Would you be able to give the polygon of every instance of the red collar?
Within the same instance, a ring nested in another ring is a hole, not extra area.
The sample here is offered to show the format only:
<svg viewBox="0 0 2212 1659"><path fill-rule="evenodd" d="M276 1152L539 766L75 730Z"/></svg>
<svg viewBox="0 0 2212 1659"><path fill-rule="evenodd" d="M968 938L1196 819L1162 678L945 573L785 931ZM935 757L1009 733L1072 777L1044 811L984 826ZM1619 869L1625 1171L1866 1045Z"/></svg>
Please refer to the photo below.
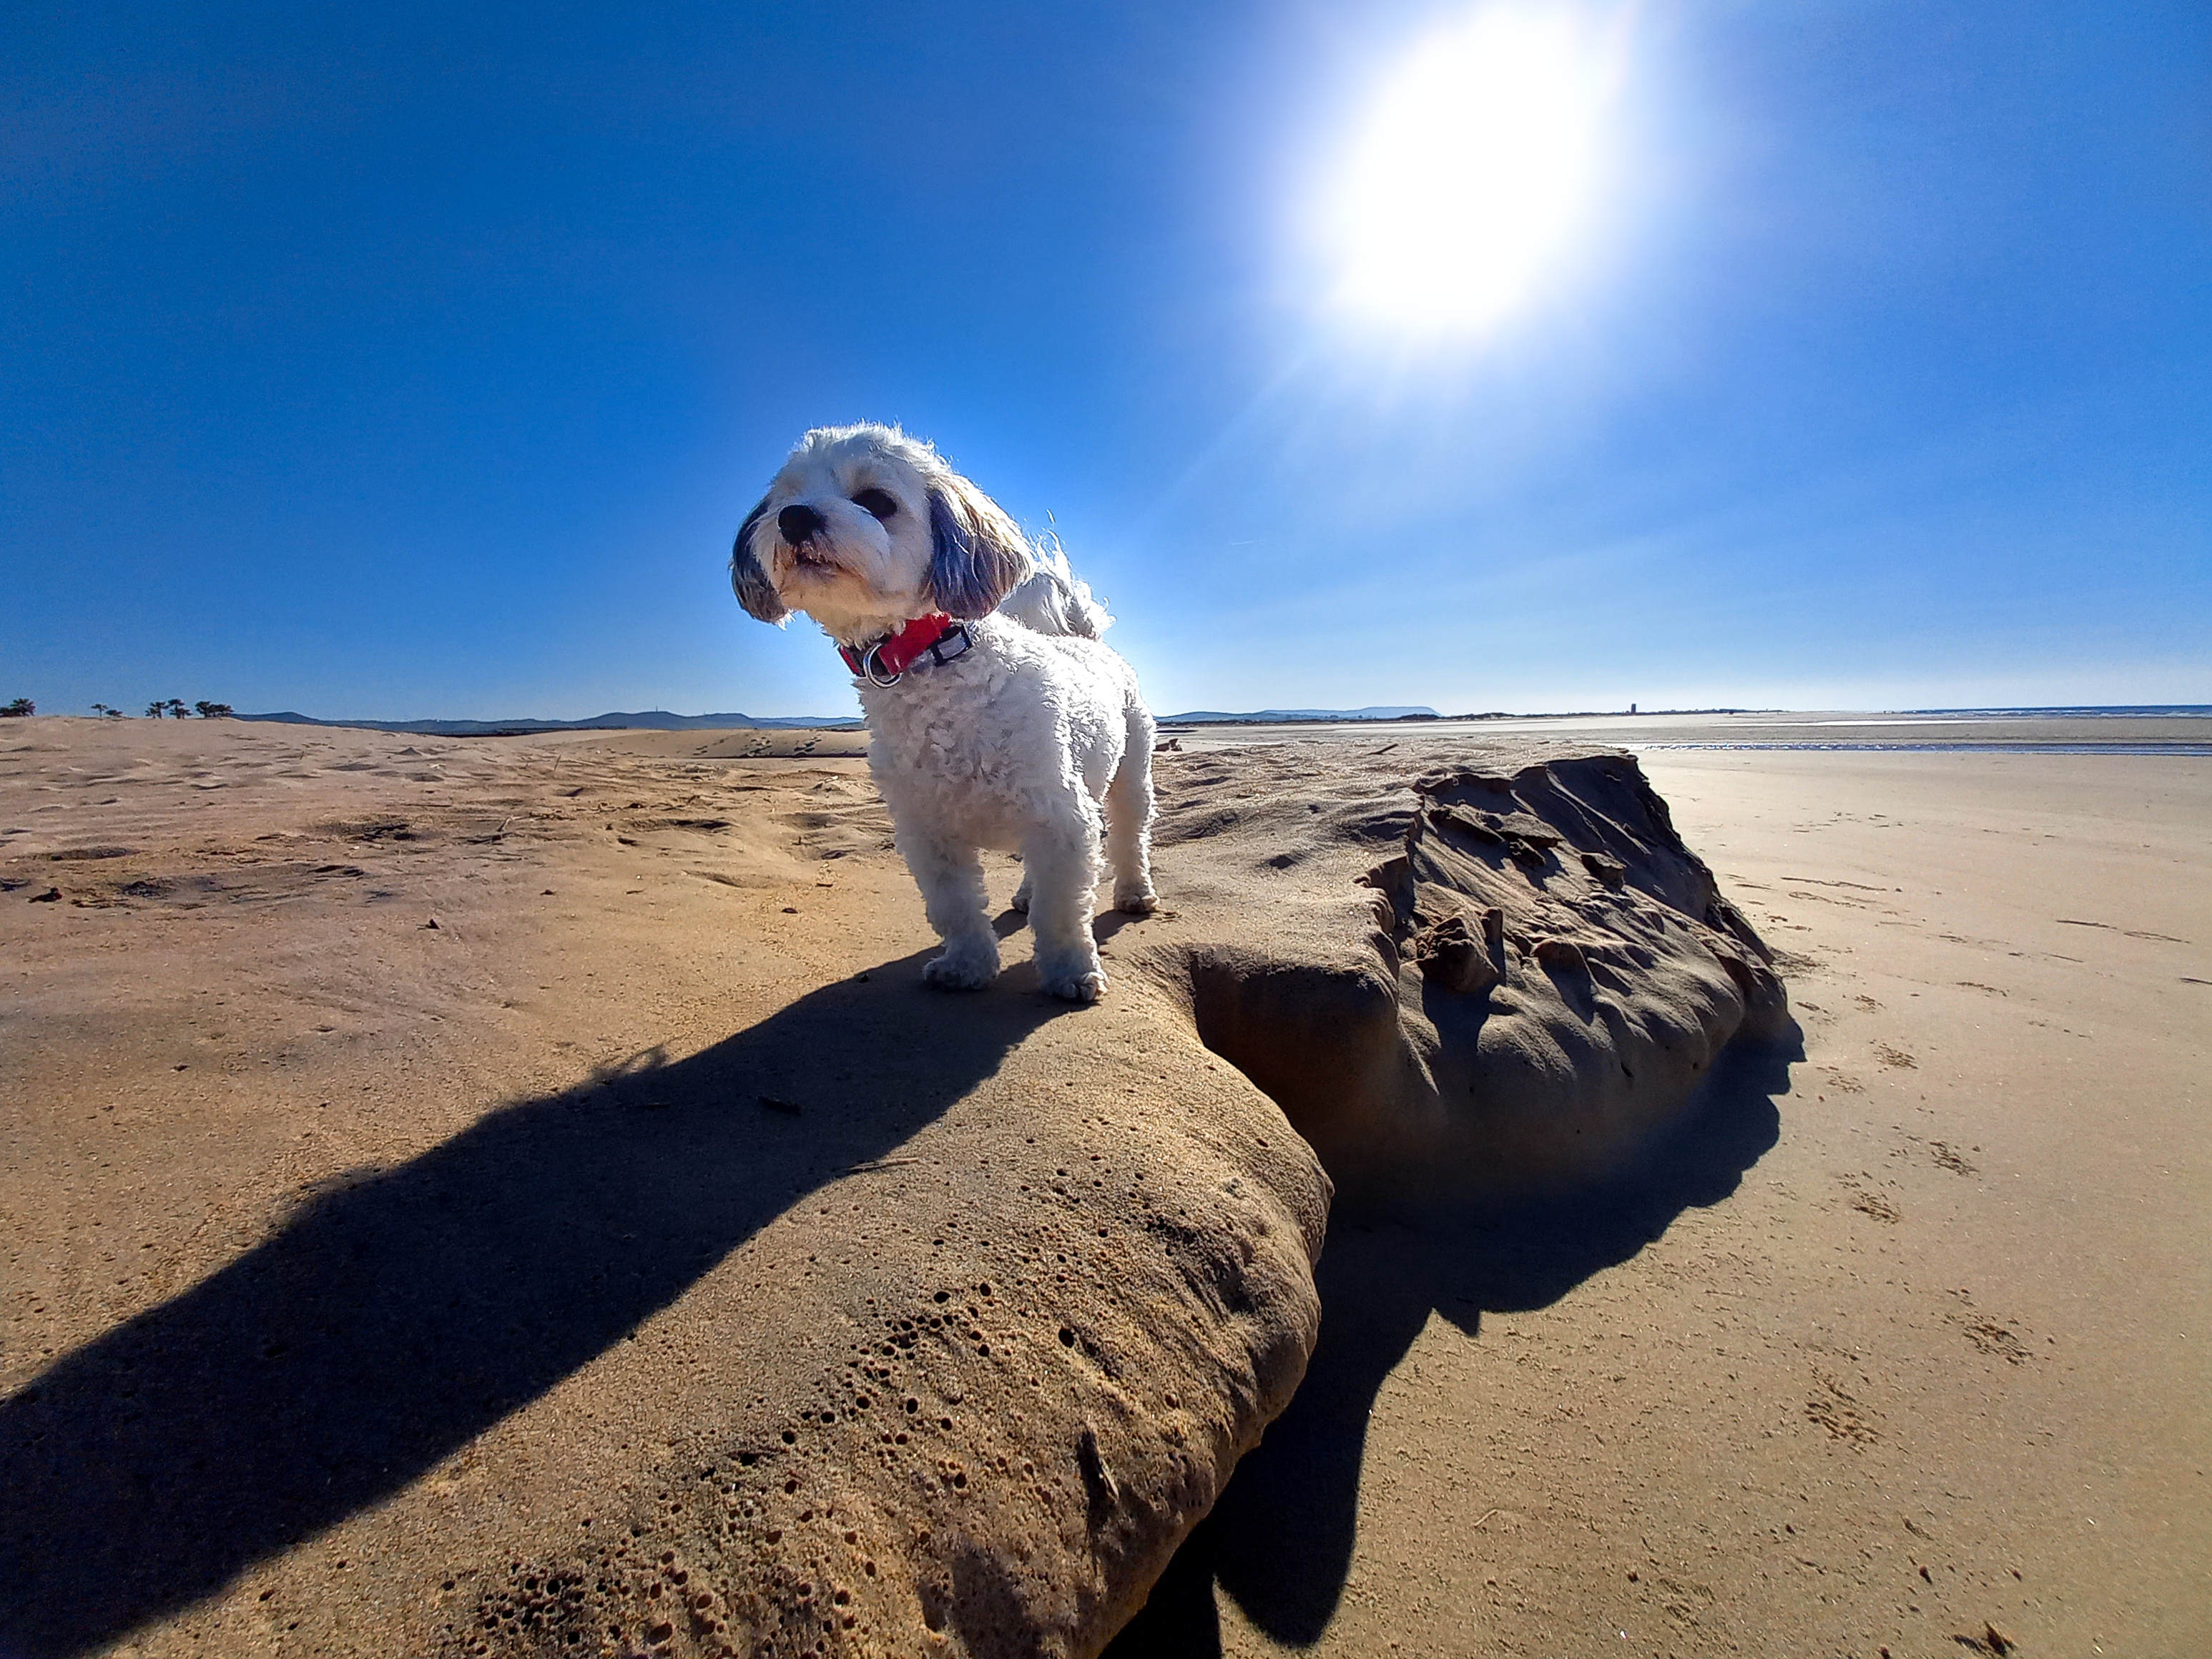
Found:
<svg viewBox="0 0 2212 1659"><path fill-rule="evenodd" d="M839 653L853 673L883 687L896 684L907 669L926 655L939 665L965 653L972 642L963 623L944 613L935 612L914 619L884 638L860 649L839 645Z"/></svg>

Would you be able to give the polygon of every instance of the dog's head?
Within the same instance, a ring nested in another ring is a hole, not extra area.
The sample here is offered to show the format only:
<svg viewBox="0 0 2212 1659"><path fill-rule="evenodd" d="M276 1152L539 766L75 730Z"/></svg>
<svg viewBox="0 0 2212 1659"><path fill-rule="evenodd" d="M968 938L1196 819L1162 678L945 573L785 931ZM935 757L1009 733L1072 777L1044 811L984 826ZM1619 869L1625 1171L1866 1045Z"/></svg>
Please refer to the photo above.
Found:
<svg viewBox="0 0 2212 1659"><path fill-rule="evenodd" d="M737 534L731 567L732 586L742 606L756 618L781 624L793 611L805 611L842 642L859 643L936 610L967 620L987 615L1031 568L1031 551L1010 518L926 443L882 425L862 425L812 429L801 440Z"/></svg>

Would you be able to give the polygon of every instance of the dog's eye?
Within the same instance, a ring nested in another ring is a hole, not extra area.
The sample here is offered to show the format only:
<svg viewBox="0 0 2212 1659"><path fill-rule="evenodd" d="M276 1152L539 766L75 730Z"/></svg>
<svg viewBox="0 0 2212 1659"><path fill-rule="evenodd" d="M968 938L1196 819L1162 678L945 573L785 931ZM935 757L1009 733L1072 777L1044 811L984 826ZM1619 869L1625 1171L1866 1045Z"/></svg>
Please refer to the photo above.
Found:
<svg viewBox="0 0 2212 1659"><path fill-rule="evenodd" d="M889 493L880 489L870 488L857 492L851 499L880 521L887 521L897 512L897 502Z"/></svg>

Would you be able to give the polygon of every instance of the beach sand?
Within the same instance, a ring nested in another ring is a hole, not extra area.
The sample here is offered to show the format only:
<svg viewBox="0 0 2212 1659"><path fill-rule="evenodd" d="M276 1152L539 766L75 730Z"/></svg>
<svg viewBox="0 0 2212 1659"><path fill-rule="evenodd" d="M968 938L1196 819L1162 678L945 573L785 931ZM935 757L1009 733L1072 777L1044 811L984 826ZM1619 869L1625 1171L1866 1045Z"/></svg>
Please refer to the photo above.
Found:
<svg viewBox="0 0 2212 1659"><path fill-rule="evenodd" d="M1117 1653L1959 1653L1958 1638L2048 1652L2191 1653L2212 1596L2205 1049L2212 1022L2212 762L2175 756L1664 750L1644 757L1682 834L1781 957L1804 1048L1728 1059L1686 1123L1631 1171L1596 1187L1418 1218L1340 1205L1318 1266L1322 1333L1302 1386L1180 1555ZM1109 940L1109 1002L1070 1018L1024 987L1025 933L944 1085L882 1124L858 1112L896 1030L836 987L915 973L930 939L852 733L628 733L461 741L229 725L38 720L1 729L0 935L6 1407L26 1434L37 1379L137 1320L174 1318L233 1267L480 1136L489 1112L685 1114L679 1078L745 1066L775 1194L735 1223L679 1194L720 1153L689 1129L625 1190L653 1194L632 1226L595 1211L589 1260L666 1244L633 1323L519 1366L496 1306L451 1324L483 1344L483 1396L380 1474L345 1459L231 1486L228 1498L293 1506L273 1522L191 1504L215 1545L163 1544L161 1606L101 1605L99 1571L58 1568L66 1607L0 1606L25 1651L388 1652L445 1629L520 1651L550 1570L494 1554L596 1523L684 1528L682 1498L649 1488L690 1455L671 1422L751 1431L711 1382L734 1320L775 1376L812 1377L846 1350L809 1323L807 1261L841 1237L792 1195L889 1180L915 1220L1012 1203L986 1163L1048 1091L1082 1079L1084 1109L1046 1127L1055 1170L1121 1156L1246 1198L1207 1216L1205 1236L1258 1251L1247 1381L1209 1417L1162 1382L1224 1315L1203 1297L1158 1316L1172 1341L1117 1389L1138 1428L1182 1425L1194 1504L1278 1408L1310 1338L1297 1238L1319 1190L1255 1091L1166 1021L1133 961L1204 921L1176 908ZM896 1280L933 1250L926 1225L836 1281ZM707 1220L748 1240L717 1263L669 1264ZM1104 1271L1064 1297L1126 1322L1131 1291ZM1307 734L1316 768L1395 738ZM1092 1455L1066 1474L1078 1498L1125 1484ZM1109 1630L1130 1609L1070 1606L1058 1630ZM1241 730L1186 735L1191 751L1284 740ZM127 1425L134 1374L119 1360L101 1373ZM961 1456L1019 1454L963 1421ZM585 1274L548 1231L549 1275ZM496 1139L466 1170L507 1180ZM1068 1411L1106 1385L1071 1370ZM1170 1079L1179 1128L1148 1108ZM513 1225L543 1227L520 1187Z"/></svg>
<svg viewBox="0 0 2212 1659"><path fill-rule="evenodd" d="M1772 1099L1747 1087L1622 1188L1461 1231L1337 1221L1321 1264L1323 1336L1302 1391L1196 1536L1117 1654L1958 1654L1995 1631L2028 1654L2189 1655L2212 1641L2212 1262L2203 1246L2212 1202L2212 762L2106 755L1669 750L1642 757L1681 829L1781 956L1806 1052Z"/></svg>

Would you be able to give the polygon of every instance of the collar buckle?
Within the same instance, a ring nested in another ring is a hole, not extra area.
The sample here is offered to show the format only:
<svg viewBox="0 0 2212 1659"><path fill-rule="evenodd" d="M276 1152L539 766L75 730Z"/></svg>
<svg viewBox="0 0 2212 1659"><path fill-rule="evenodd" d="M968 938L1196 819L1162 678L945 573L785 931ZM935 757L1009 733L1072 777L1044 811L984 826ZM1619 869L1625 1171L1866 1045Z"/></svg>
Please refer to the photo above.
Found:
<svg viewBox="0 0 2212 1659"><path fill-rule="evenodd" d="M941 666L966 653L974 642L965 623L942 615L921 618L864 647L836 647L850 672L879 687L888 688L899 683L907 670L926 659ZM927 631L932 623L941 624L934 634Z"/></svg>
<svg viewBox="0 0 2212 1659"><path fill-rule="evenodd" d="M885 670L882 659L883 648L889 641L888 637L868 647L861 655L856 672L878 686L887 688L896 684L903 677L903 670Z"/></svg>

